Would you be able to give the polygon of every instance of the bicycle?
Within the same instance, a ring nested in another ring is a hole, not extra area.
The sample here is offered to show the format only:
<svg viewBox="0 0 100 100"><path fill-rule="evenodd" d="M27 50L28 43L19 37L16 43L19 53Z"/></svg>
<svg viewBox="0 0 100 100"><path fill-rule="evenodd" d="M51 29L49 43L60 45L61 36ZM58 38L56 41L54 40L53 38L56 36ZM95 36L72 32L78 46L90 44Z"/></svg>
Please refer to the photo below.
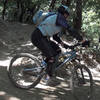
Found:
<svg viewBox="0 0 100 100"><path fill-rule="evenodd" d="M43 77L43 76L47 74L46 71L47 65L43 58L41 61L38 57L31 54L25 53L20 53L13 57L8 68L7 67L8 75L12 83L19 88L26 89L32 88L36 86L41 80ZM67 67L67 68L66 72L69 68L69 78L68 82L70 83L68 87L69 87L71 92L75 97L78 100L90 100L92 98L93 88L93 80L92 75L89 69L84 65L78 64L78 65ZM57 61L58 61L55 67L55 71L67 64L66 64L74 61L75 62L77 56L77 52L74 48L83 44L77 43L77 44L71 47L72 48L71 51L68 51L62 54L58 54L60 55L56 57ZM83 99L82 95L85 97L87 98ZM67 48L66 46L65 44L65 48ZM85 94L83 95L83 93L87 93ZM79 92L82 91L82 93ZM83 92L82 90L83 88Z"/></svg>

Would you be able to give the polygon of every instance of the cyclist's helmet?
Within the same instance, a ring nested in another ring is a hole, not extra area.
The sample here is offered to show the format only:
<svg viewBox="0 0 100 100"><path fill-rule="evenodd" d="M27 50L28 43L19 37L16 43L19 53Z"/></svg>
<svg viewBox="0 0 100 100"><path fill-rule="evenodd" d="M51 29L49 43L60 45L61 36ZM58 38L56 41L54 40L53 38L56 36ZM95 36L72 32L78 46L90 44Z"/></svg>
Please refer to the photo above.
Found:
<svg viewBox="0 0 100 100"><path fill-rule="evenodd" d="M67 6L63 5L62 5L58 8L58 12L64 15L65 12L67 14L70 15L70 10Z"/></svg>

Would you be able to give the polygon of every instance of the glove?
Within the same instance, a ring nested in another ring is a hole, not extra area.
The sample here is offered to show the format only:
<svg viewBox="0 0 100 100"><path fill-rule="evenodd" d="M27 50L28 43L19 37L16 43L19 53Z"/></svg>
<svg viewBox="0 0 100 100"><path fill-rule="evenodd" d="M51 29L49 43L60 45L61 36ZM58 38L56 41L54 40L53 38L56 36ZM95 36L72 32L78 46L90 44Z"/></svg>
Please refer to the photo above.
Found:
<svg viewBox="0 0 100 100"><path fill-rule="evenodd" d="M82 43L82 47L87 47L88 46L89 48L90 44L90 41L87 40Z"/></svg>

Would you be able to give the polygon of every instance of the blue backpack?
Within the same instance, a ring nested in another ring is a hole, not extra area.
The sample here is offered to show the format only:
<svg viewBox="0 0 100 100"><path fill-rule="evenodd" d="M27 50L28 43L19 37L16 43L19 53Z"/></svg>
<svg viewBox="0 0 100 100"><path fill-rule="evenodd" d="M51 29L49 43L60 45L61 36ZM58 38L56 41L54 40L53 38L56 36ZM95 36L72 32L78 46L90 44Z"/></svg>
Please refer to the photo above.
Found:
<svg viewBox="0 0 100 100"><path fill-rule="evenodd" d="M53 15L57 13L53 12L44 12L41 10L39 11L37 11L33 17L33 23L36 27L37 26L48 17Z"/></svg>

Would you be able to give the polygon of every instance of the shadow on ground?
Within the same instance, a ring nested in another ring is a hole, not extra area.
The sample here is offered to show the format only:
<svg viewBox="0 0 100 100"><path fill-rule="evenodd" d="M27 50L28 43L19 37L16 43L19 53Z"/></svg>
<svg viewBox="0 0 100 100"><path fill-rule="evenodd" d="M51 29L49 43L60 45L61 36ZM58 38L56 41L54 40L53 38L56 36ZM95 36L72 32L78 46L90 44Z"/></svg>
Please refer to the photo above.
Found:
<svg viewBox="0 0 100 100"><path fill-rule="evenodd" d="M7 75L7 72L6 67L4 67L0 66L0 100L75 100L75 99L72 95L70 91L66 90L66 87L65 86L51 87L42 89L44 88L33 88L29 90L25 90L17 88L14 86L12 84L9 79ZM94 94L95 96L95 100L100 100L100 94L99 96L100 90L100 81L95 81L95 90Z"/></svg>
<svg viewBox="0 0 100 100"><path fill-rule="evenodd" d="M27 90L19 89L13 86L10 82L7 75L6 67L2 67L1 65L0 70L0 100L66 100L68 97L68 100L74 100L70 92L66 90L62 87L54 88L56 89L52 88L44 89L37 88L33 88L29 90Z"/></svg>

